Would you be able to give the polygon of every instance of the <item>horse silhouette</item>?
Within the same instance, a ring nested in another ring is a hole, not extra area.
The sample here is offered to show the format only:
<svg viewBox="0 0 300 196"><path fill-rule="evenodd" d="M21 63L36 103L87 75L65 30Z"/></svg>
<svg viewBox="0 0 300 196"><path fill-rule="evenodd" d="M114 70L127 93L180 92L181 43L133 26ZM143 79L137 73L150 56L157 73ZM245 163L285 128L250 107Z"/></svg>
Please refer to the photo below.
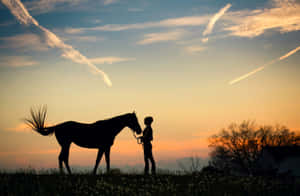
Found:
<svg viewBox="0 0 300 196"><path fill-rule="evenodd" d="M128 127L139 135L142 131L137 118L135 112L129 113L104 120L100 120L90 124L71 121L64 122L53 126L45 127L45 121L47 114L47 109L45 106L38 109L39 110L34 110L32 107L30 111L31 118L25 120L26 123L34 130L44 136L46 136L54 133L58 142L61 147L61 151L58 157L59 165L60 172L63 173L63 161L69 174L71 174L71 170L68 163L69 155L69 151L71 143L74 143L79 146L89 148L94 148L98 149L98 152L94 169L92 174L96 174L97 169L104 152L105 156L107 172L109 172L110 168L110 150L115 138L118 134L123 128Z"/></svg>

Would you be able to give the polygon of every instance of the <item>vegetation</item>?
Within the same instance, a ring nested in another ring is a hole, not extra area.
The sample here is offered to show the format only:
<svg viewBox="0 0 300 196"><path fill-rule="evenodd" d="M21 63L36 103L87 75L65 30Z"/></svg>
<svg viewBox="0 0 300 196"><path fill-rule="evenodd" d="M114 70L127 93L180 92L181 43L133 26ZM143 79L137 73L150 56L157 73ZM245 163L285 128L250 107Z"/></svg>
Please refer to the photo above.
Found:
<svg viewBox="0 0 300 196"><path fill-rule="evenodd" d="M300 137L286 128L281 126L271 127L272 126L257 127L253 122L245 121L239 125L233 124L219 133L210 137L210 146L214 148L212 149L210 165L202 168L200 157L192 157L188 160L190 164L179 164L184 173L175 173L158 170L158 175L124 174L118 169L113 169L109 174L93 175L83 173L72 175L62 175L54 171L45 171L38 173L33 170L25 171L19 171L14 173L0 172L0 195L7 195L72 195L90 196L95 195L128 195L132 196L139 195L181 195L225 196L255 195L268 196L285 195L287 196L300 195L300 177L296 177L288 175L273 175L265 176L253 175L235 176L229 171L241 169L252 175L257 168L257 161L261 154L264 147L271 146L299 146L300 141ZM45 119L44 112L38 114L39 118L33 120L30 124L43 127L44 123L41 119Z"/></svg>
<svg viewBox="0 0 300 196"><path fill-rule="evenodd" d="M248 177L226 176L218 174L212 174L205 172L194 173L193 175L159 174L155 176L147 176L135 174L106 174L97 176L84 174L67 175L51 174L37 174L34 171L30 172L20 172L12 174L4 173L0 173L0 189L1 195L42 195L46 196L61 195L79 195L83 196L102 195L128 195L132 196L139 195L205 195L217 196L230 195L234 196L247 195L270 195L274 196L279 195L299 195L300 191L300 179L289 178L261 177Z"/></svg>
<svg viewBox="0 0 300 196"><path fill-rule="evenodd" d="M259 164L258 159L261 157L262 149L268 146L299 146L300 142L300 136L283 126L262 126L258 127L254 122L245 121L240 124L232 124L226 129L224 129L219 133L210 137L210 145L213 149L210 155L211 157L210 165L218 169L225 171L229 171L238 170L239 172L243 172L247 174L254 174L259 168Z"/></svg>

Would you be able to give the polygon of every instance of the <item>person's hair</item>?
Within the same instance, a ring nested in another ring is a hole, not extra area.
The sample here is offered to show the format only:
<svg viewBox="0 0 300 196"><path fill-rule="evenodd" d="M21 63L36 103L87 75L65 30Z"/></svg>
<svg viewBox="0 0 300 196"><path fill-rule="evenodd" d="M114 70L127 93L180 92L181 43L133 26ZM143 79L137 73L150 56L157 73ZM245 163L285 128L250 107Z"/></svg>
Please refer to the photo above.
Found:
<svg viewBox="0 0 300 196"><path fill-rule="evenodd" d="M150 116L146 117L145 116L144 123L147 125L151 125L152 121L153 123L153 118Z"/></svg>

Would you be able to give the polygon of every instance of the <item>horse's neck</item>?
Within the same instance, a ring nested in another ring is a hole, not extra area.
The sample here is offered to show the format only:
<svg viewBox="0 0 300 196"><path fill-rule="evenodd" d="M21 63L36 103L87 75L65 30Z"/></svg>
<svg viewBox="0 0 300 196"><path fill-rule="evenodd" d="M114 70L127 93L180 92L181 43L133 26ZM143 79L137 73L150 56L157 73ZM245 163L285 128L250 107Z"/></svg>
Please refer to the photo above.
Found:
<svg viewBox="0 0 300 196"><path fill-rule="evenodd" d="M121 116L111 119L113 122L111 123L115 123L117 125L115 129L113 130L115 135L115 136L119 134L127 125L126 117L124 116Z"/></svg>

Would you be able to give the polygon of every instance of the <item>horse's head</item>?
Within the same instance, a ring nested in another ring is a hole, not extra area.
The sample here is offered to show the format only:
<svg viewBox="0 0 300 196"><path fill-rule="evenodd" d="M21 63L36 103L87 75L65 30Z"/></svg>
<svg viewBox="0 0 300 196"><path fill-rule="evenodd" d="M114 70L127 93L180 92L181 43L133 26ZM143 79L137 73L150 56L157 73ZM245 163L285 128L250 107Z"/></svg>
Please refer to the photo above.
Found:
<svg viewBox="0 0 300 196"><path fill-rule="evenodd" d="M131 113L129 114L130 118L129 119L128 124L127 126L131 129L138 134L141 134L142 130L140 126L136 115L134 111L133 113Z"/></svg>

